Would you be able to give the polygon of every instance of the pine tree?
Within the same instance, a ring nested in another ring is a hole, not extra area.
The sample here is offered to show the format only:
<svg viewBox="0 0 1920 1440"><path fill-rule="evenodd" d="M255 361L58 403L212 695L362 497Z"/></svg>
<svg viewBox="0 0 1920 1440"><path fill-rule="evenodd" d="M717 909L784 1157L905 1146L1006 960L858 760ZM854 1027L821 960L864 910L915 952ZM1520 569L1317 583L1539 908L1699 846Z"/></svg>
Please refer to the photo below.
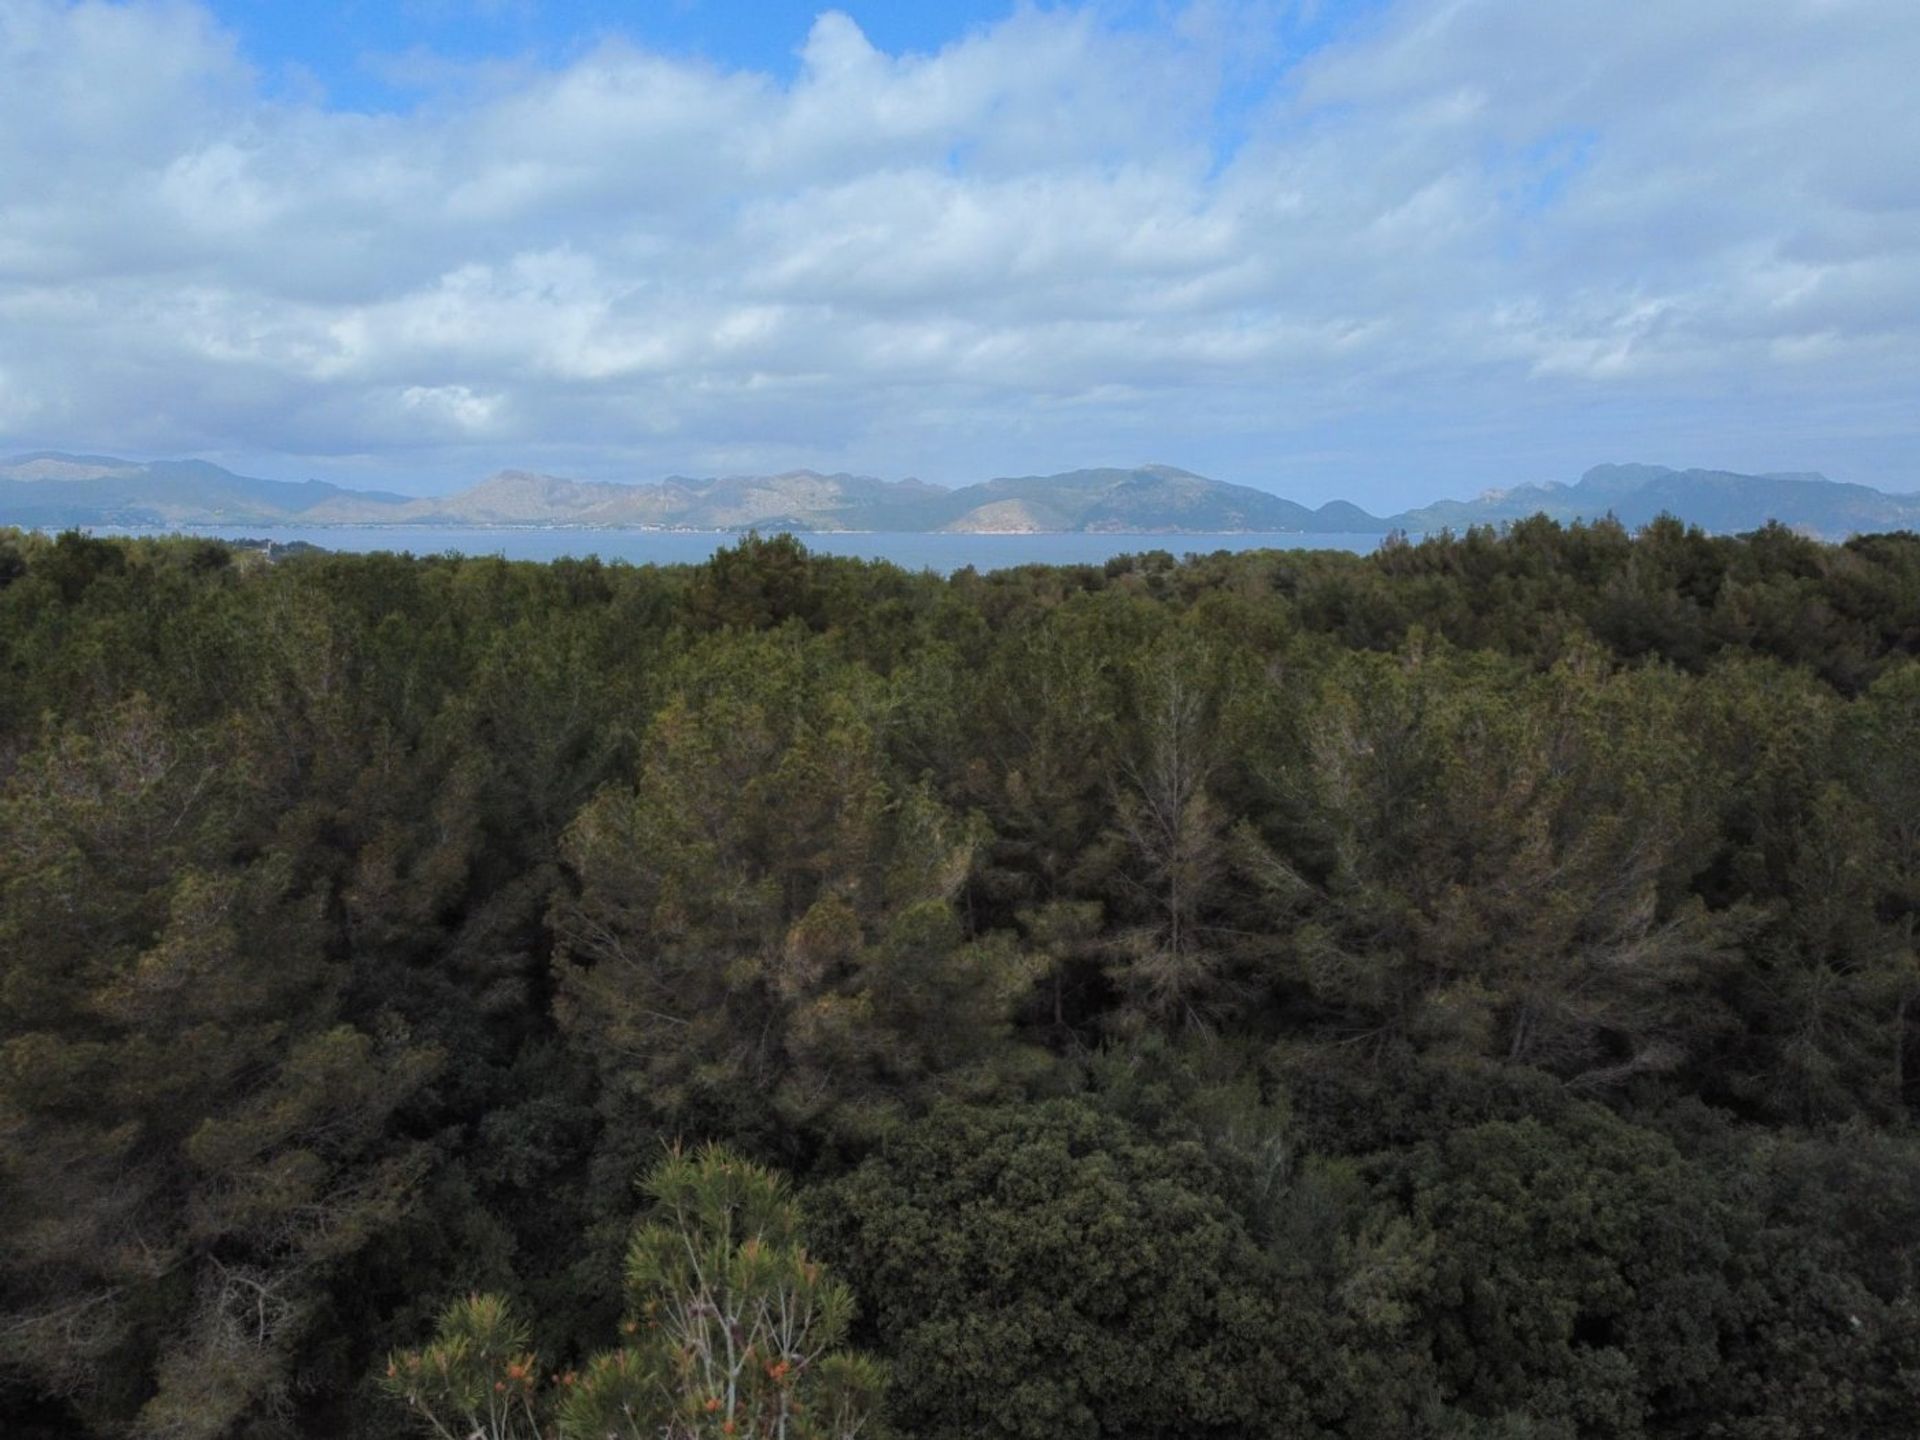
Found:
<svg viewBox="0 0 1920 1440"><path fill-rule="evenodd" d="M442 1440L535 1440L550 1417L567 1440L851 1440L872 1432L883 1379L876 1363L842 1348L854 1310L852 1293L810 1256L799 1234L798 1209L783 1177L714 1144L691 1152L676 1148L640 1182L655 1210L631 1237L625 1264L627 1313L619 1347L596 1355L580 1370L559 1371L543 1389L527 1329L499 1296L474 1295L448 1306L430 1345L392 1356L382 1386Z"/></svg>

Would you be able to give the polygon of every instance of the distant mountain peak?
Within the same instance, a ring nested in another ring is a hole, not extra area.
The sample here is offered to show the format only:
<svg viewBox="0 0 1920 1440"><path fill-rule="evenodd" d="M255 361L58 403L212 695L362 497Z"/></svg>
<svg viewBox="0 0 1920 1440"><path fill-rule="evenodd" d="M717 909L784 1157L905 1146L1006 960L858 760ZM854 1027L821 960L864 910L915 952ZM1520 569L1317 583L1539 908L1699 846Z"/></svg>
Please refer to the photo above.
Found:
<svg viewBox="0 0 1920 1440"><path fill-rule="evenodd" d="M140 468L142 463L112 456L77 454L47 450L39 450L0 459L0 469L9 469L25 464L43 461L59 462L91 466L118 468Z"/></svg>
<svg viewBox="0 0 1920 1440"><path fill-rule="evenodd" d="M703 530L1095 532L1153 534L1419 532L1503 524L1542 513L1561 521L1607 517L1635 526L1666 512L1713 531L1751 530L1771 519L1829 536L1920 526L1920 496L1893 495L1803 472L1756 475L1635 463L1594 465L1573 485L1557 481L1488 490L1472 501L1446 500L1381 519L1342 499L1311 509L1266 490L1218 481L1164 462L997 478L956 488L799 468L768 476L674 477L656 484L581 481L520 468L504 469L455 494L424 498L243 477L204 460L140 461L39 450L0 462L0 522L44 526L115 524L489 525L677 528Z"/></svg>
<svg viewBox="0 0 1920 1440"><path fill-rule="evenodd" d="M38 451L12 457L0 462L0 476L21 480L72 481L102 478L108 476L136 474L147 468L138 463L107 456L68 454L50 451Z"/></svg>
<svg viewBox="0 0 1920 1440"><path fill-rule="evenodd" d="M1582 476L1579 483L1583 485L1629 488L1645 484L1662 477L1680 472L1668 467L1635 462L1611 463L1593 465Z"/></svg>
<svg viewBox="0 0 1920 1440"><path fill-rule="evenodd" d="M1920 496L1890 494L1861 485L1834 482L1817 473L1758 475L1698 468L1682 469L1642 463L1594 465L1572 487L1553 483L1520 486L1471 501L1441 501L1394 517L1402 529L1425 531L1503 524L1540 513L1562 522L1610 517L1636 527L1667 513L1718 534L1749 531L1773 521L1834 538L1870 531L1906 528L1920 524Z"/></svg>

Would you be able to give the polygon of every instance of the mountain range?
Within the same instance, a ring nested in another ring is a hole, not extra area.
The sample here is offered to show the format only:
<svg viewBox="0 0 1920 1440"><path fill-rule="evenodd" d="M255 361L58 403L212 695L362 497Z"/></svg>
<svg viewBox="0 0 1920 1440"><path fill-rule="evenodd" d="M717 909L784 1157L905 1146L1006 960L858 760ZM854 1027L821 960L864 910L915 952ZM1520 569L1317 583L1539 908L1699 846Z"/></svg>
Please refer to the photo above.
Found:
<svg viewBox="0 0 1920 1440"><path fill-rule="evenodd" d="M1343 500L1310 508L1264 490L1217 481L1163 464L1001 478L953 489L922 482L807 471L704 479L673 477L657 484L590 483L511 469L449 496L426 497L242 476L202 460L138 462L110 457L39 452L0 461L0 523L45 528L70 526L327 525L617 527L670 529L1010 533L1046 532L1380 534L1395 530L1419 533L1506 522L1541 513L1562 521L1613 516L1633 527L1666 513L1716 533L1751 530L1772 519L1826 537L1920 526L1920 495L1892 494L1811 474L1750 474L1644 465L1597 465L1575 483L1527 485L1379 517Z"/></svg>

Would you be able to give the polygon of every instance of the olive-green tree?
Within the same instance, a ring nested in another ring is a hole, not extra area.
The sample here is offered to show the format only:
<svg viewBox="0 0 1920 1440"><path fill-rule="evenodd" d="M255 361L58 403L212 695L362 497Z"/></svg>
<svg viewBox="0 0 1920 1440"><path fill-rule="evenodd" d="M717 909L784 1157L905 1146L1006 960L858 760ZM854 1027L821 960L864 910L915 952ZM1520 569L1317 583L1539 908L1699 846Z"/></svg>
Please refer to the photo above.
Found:
<svg viewBox="0 0 1920 1440"><path fill-rule="evenodd" d="M538 1355L530 1349L530 1329L502 1296L476 1293L450 1303L441 1314L433 1341L420 1349L396 1353L388 1360L381 1388L442 1440L541 1440L544 1403Z"/></svg>
<svg viewBox="0 0 1920 1440"><path fill-rule="evenodd" d="M474 1295L448 1306L429 1345L390 1357L382 1388L442 1440L535 1440L551 1421L568 1440L848 1440L874 1432L884 1376L876 1362L843 1348L854 1311L853 1294L809 1254L800 1236L797 1206L784 1177L715 1144L692 1151L675 1148L640 1183L655 1208L631 1236L625 1263L626 1316L620 1345L542 1383L528 1328L498 1295Z"/></svg>
<svg viewBox="0 0 1920 1440"><path fill-rule="evenodd" d="M326 953L319 896L303 892L284 853L233 859L245 760L219 747L229 737L177 728L153 704L136 697L86 726L50 730L0 791L0 1061L0 1208L8 1217L0 1261L0 1353L49 1393L65 1396L97 1431L187 1437L223 1435L248 1418L287 1410L299 1350L337 1269L406 1211L426 1157L389 1131L391 1115L422 1087L437 1062L396 1024L361 1028L343 1014L343 968Z"/></svg>
<svg viewBox="0 0 1920 1440"><path fill-rule="evenodd" d="M711 1144L695 1152L675 1150L642 1182L656 1209L630 1242L625 1269L628 1310L622 1347L593 1357L559 1403L561 1427L566 1436L644 1440L700 1440L720 1436L752 1440L850 1440L869 1431L884 1380L875 1362L842 1348L855 1309L852 1293L808 1253L800 1237L797 1207L782 1176Z"/></svg>
<svg viewBox="0 0 1920 1440"><path fill-rule="evenodd" d="M1007 1043L1009 1014L1032 980L1023 958L1010 943L966 937L953 906L980 842L975 825L889 771L878 737L874 694L858 675L827 664L821 646L786 636L721 637L648 730L636 784L605 788L577 814L561 846L577 886L556 901L560 1022L601 1073L627 1121L641 1114L670 1129L869 1135L929 1090L989 1088L1018 1057Z"/></svg>
<svg viewBox="0 0 1920 1440"><path fill-rule="evenodd" d="M857 1170L808 1196L822 1244L869 1303L883 1358L903 1381L895 1387L895 1413L903 1430L930 1440L1085 1440L1116 1433L1141 1437L1312 1436L1310 1393L1325 1379L1319 1318L1222 1197L1222 1178L1200 1144L1160 1143L1082 1099L1013 1106L941 1108L923 1122L901 1130Z"/></svg>

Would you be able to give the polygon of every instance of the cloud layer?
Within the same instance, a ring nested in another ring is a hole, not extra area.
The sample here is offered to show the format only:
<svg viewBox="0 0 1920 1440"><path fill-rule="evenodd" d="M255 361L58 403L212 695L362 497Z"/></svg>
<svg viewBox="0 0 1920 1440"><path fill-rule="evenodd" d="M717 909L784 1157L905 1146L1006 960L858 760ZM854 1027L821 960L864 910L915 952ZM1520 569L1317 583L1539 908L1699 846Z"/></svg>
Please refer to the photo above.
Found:
<svg viewBox="0 0 1920 1440"><path fill-rule="evenodd" d="M1630 7L1541 5L1527 0L1401 0L1301 51L1301 12L1214 4L1152 31L1109 23L1098 10L1022 10L929 56L880 53L844 13L818 16L790 81L604 43L565 66L444 70L409 112L367 116L274 97L229 36L193 4L6 2L0 5L0 443L215 455L271 474L316 473L430 489L513 463L608 479L812 465L962 481L997 472L1158 458L1315 500L1340 492L1390 506L1485 483L1564 477L1601 458L1808 469L1908 490L1920 485L1920 105L1920 7L1907 0L1678 0Z"/></svg>

